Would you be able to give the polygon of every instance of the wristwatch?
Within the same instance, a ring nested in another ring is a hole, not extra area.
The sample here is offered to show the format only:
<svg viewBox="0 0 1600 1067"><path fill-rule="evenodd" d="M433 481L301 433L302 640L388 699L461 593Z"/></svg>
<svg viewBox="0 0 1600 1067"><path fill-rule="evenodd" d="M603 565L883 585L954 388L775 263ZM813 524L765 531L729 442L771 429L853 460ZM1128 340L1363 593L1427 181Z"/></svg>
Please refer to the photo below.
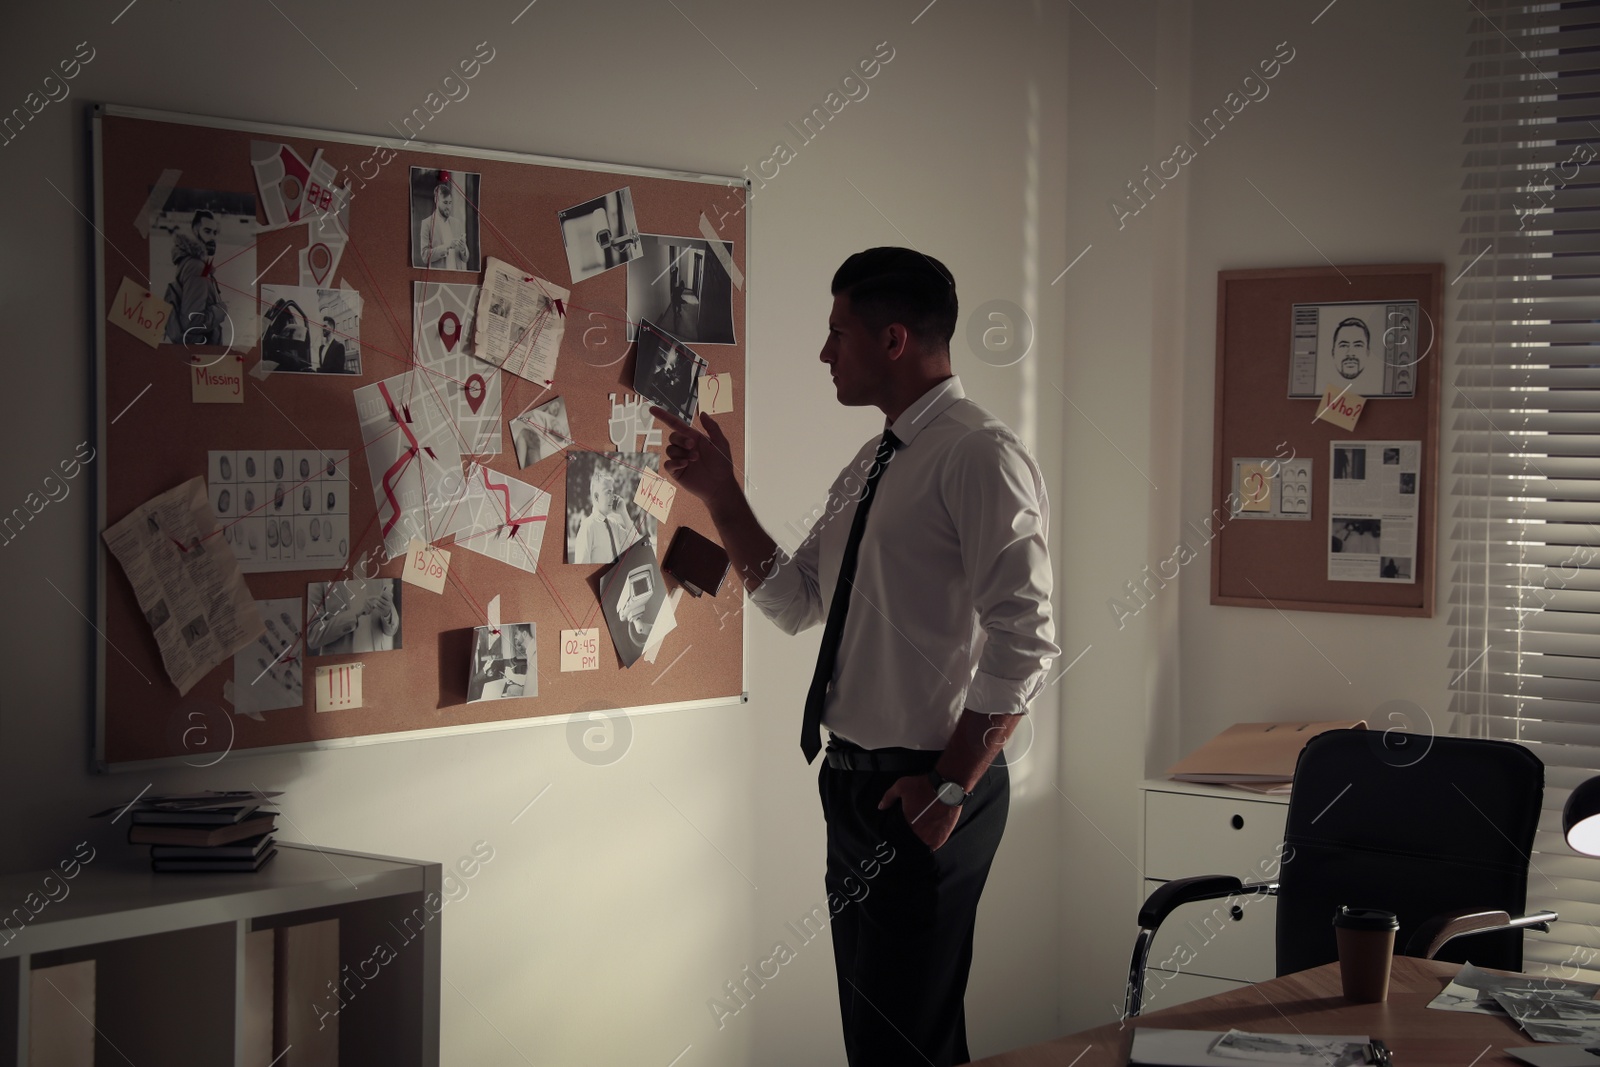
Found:
<svg viewBox="0 0 1600 1067"><path fill-rule="evenodd" d="M933 769L928 772L928 779L934 790L936 799L949 807L959 807L973 795L964 790L958 782L944 778L937 770Z"/></svg>

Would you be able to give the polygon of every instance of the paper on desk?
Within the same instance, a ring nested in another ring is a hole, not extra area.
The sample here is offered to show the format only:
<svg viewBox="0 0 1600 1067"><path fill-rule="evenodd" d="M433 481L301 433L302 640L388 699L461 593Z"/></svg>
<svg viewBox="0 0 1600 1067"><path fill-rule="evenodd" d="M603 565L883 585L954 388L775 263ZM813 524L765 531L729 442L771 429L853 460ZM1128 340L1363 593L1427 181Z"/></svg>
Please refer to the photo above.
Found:
<svg viewBox="0 0 1600 1067"><path fill-rule="evenodd" d="M1136 1064L1159 1064L1165 1067L1223 1067L1245 1063L1295 1065L1307 1067L1347 1067L1368 1062L1366 1051L1370 1037L1350 1035L1260 1034L1231 1030L1227 1032L1164 1029L1152 1027L1141 1027L1135 1030L1128 1061Z"/></svg>
<svg viewBox="0 0 1600 1067"><path fill-rule="evenodd" d="M1528 1046L1524 1047L1508 1047L1503 1051L1515 1058L1536 1067L1593 1067L1600 1064L1600 1054L1587 1048L1571 1046Z"/></svg>
<svg viewBox="0 0 1600 1067"><path fill-rule="evenodd" d="M1427 1006L1434 1009L1504 1016L1505 1010L1495 1001L1494 994L1535 991L1550 992L1581 1000L1591 1000L1600 990L1600 985L1554 979L1541 976L1518 976L1510 977L1492 974L1467 963L1463 965L1455 977Z"/></svg>
<svg viewBox="0 0 1600 1067"><path fill-rule="evenodd" d="M508 262L489 256L476 311L472 341L474 357L508 372L541 385L553 381L565 324L564 302L570 294L566 289L526 273Z"/></svg>
<svg viewBox="0 0 1600 1067"><path fill-rule="evenodd" d="M139 609L143 612L157 640L168 675L183 696L203 677L265 632L264 623L229 545L215 534L215 522L203 479L197 476L139 506L103 534L110 551L118 559L132 584Z"/></svg>
<svg viewBox="0 0 1600 1067"><path fill-rule="evenodd" d="M1495 992L1494 999L1522 1028L1528 1035L1538 1041L1567 1044L1600 1045L1600 1004L1591 999L1561 995L1558 991L1540 990L1521 992Z"/></svg>

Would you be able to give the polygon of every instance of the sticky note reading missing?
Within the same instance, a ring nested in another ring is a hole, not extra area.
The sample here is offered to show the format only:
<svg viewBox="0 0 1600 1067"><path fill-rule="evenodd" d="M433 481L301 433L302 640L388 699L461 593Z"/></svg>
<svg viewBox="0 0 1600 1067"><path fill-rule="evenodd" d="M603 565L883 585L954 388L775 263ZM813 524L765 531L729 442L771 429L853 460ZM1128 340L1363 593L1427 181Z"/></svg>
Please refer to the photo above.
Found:
<svg viewBox="0 0 1600 1067"><path fill-rule="evenodd" d="M701 375L698 380L699 388L699 406L702 413L715 415L733 410L731 374L725 372L712 375Z"/></svg>
<svg viewBox="0 0 1600 1067"><path fill-rule="evenodd" d="M676 486L648 469L641 469L640 481L633 502L661 522L665 522L676 494Z"/></svg>
<svg viewBox="0 0 1600 1067"><path fill-rule="evenodd" d="M189 368L193 402L198 404L243 403L243 380L245 376L242 354L232 354L205 365L191 364Z"/></svg>
<svg viewBox="0 0 1600 1067"><path fill-rule="evenodd" d="M599 666L599 654L600 640L598 627L574 630L563 630L560 634L561 659L560 668L562 672L596 670Z"/></svg>
<svg viewBox="0 0 1600 1067"><path fill-rule="evenodd" d="M1320 400L1316 418L1329 422L1348 430L1354 429L1366 403L1366 399L1349 393L1348 386L1336 392L1331 385L1326 387Z"/></svg>
<svg viewBox="0 0 1600 1067"><path fill-rule="evenodd" d="M324 712L362 707L362 685L363 663L353 663L318 667L316 671L316 712Z"/></svg>
<svg viewBox="0 0 1600 1067"><path fill-rule="evenodd" d="M403 581L436 593L442 593L447 577L450 561L450 553L442 549L425 545L421 540L413 539L410 543L402 576Z"/></svg>
<svg viewBox="0 0 1600 1067"><path fill-rule="evenodd" d="M154 297L140 285L125 276L111 303L107 319L154 349L160 344L171 308L165 302Z"/></svg>
<svg viewBox="0 0 1600 1067"><path fill-rule="evenodd" d="M1271 512L1273 508L1274 472L1267 464L1246 463L1242 466L1240 474L1240 490L1241 510L1245 512Z"/></svg>

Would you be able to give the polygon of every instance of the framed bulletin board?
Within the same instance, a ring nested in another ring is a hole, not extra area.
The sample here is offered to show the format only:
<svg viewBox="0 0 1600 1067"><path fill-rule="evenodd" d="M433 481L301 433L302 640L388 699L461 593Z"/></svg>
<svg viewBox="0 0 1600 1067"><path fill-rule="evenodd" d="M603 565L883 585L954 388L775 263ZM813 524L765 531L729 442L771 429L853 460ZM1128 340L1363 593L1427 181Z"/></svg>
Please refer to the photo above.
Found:
<svg viewBox="0 0 1600 1067"><path fill-rule="evenodd" d="M1443 264L1406 264L1219 271L1212 511L1203 525L1212 550L1211 603L1232 606L1431 617L1434 601Z"/></svg>
<svg viewBox="0 0 1600 1067"><path fill-rule="evenodd" d="M661 472L666 431L646 410L655 401L688 415L714 409L741 475L745 467L747 181L734 179L106 106L92 108L99 535L135 517L142 537L149 504L181 490L196 499L197 544L161 546L150 518L150 566L140 582L97 535L95 768L127 769L170 760L201 766L231 754L336 746L529 724L738 702L746 695L743 596L735 578L694 597L660 564L681 527L716 538L704 506ZM156 604L150 574L187 574L202 555L237 561L260 621L239 653L218 652L224 631L207 609ZM172 649L193 654L187 678L173 667Z"/></svg>

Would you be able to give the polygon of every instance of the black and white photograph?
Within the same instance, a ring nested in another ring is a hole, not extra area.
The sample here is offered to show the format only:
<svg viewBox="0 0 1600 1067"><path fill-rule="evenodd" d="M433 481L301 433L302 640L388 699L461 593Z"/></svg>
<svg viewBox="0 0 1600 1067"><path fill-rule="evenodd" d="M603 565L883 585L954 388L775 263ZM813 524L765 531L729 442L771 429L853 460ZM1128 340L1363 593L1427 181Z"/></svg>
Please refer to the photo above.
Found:
<svg viewBox="0 0 1600 1067"><path fill-rule="evenodd" d="M1379 552L1382 520L1361 518L1337 518L1333 519L1330 551L1336 553L1375 554Z"/></svg>
<svg viewBox="0 0 1600 1067"><path fill-rule="evenodd" d="M1412 578L1411 571L1412 562L1409 558L1384 556L1380 558L1380 578L1408 581Z"/></svg>
<svg viewBox="0 0 1600 1067"><path fill-rule="evenodd" d="M261 359L277 364L273 374L323 373L361 375L360 326L362 300L355 290L264 284L261 288Z"/></svg>
<svg viewBox="0 0 1600 1067"><path fill-rule="evenodd" d="M633 501L644 469L659 474L661 454L653 452L620 452L602 453L584 450L569 451L566 481L566 562L576 564L611 563L641 537L654 540L658 520Z"/></svg>
<svg viewBox="0 0 1600 1067"><path fill-rule="evenodd" d="M565 449L572 441L564 397L557 396L529 408L510 422L509 427L519 467L524 469Z"/></svg>
<svg viewBox="0 0 1600 1067"><path fill-rule="evenodd" d="M639 541L626 551L602 577L599 590L602 611L622 665L630 668L642 655L665 599L664 581L656 557L654 538Z"/></svg>
<svg viewBox="0 0 1600 1067"><path fill-rule="evenodd" d="M413 268L441 271L479 272L482 268L479 229L480 177L479 173L410 167L411 256Z"/></svg>
<svg viewBox="0 0 1600 1067"><path fill-rule="evenodd" d="M266 630L256 641L235 653L233 670L234 710L243 715L304 705L301 629L302 601L297 597L255 601Z"/></svg>
<svg viewBox="0 0 1600 1067"><path fill-rule="evenodd" d="M148 231L150 292L169 307L162 343L187 346L224 345L247 352L258 336L255 298L256 264L256 195L212 190L174 188Z"/></svg>
<svg viewBox="0 0 1600 1067"><path fill-rule="evenodd" d="M634 388L636 392L672 412L686 423L692 423L698 410L698 378L709 369L707 361L670 336L650 321L641 319L638 326Z"/></svg>
<svg viewBox="0 0 1600 1067"><path fill-rule="evenodd" d="M638 321L648 319L682 342L697 344L734 344L735 338L733 324L733 287L728 273L706 239L645 234L641 239L641 255L627 266L629 339L635 339ZM731 258L733 247L730 242L719 242Z"/></svg>
<svg viewBox="0 0 1600 1067"><path fill-rule="evenodd" d="M474 633L474 644L466 699L470 702L538 696L536 623L528 622L476 627Z"/></svg>
<svg viewBox="0 0 1600 1067"><path fill-rule="evenodd" d="M1399 465L1401 460L1401 450L1397 447L1386 447L1382 449L1382 465Z"/></svg>
<svg viewBox="0 0 1600 1067"><path fill-rule="evenodd" d="M310 583L307 590L308 623L305 634L306 654L319 656L366 653L401 649L402 645L401 612L402 583L397 579L376 578Z"/></svg>
<svg viewBox="0 0 1600 1067"><path fill-rule="evenodd" d="M1343 448L1335 446L1333 450L1333 469L1332 478L1340 480L1364 480L1366 476L1365 468L1366 452L1365 448Z"/></svg>
<svg viewBox="0 0 1600 1067"><path fill-rule="evenodd" d="M557 213L568 261L571 281L576 283L636 259L641 255L641 236L638 230L630 187L623 188Z"/></svg>
<svg viewBox="0 0 1600 1067"><path fill-rule="evenodd" d="M1398 475L1398 492L1403 495L1414 495L1416 491L1416 472L1403 472Z"/></svg>
<svg viewBox="0 0 1600 1067"><path fill-rule="evenodd" d="M1289 396L1294 397L1320 397L1329 386L1337 393L1366 398L1408 397L1414 394L1414 368L1417 361L1420 309L1417 301L1300 303L1292 306L1292 346Z"/></svg>

